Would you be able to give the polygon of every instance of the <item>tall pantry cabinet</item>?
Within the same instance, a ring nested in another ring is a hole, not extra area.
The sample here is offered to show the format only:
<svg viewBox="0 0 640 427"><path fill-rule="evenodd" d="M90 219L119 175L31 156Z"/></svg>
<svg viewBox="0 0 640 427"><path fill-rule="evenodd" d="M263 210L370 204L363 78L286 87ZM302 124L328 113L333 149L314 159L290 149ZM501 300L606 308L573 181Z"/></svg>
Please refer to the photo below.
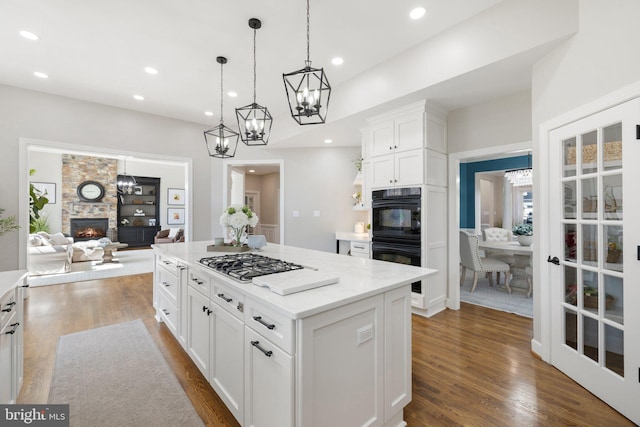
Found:
<svg viewBox="0 0 640 427"><path fill-rule="evenodd" d="M423 267L438 269L438 275L422 280L421 292L412 292L412 312L429 317L446 308L447 282L447 230L448 226L446 112L427 102L421 101L368 119L368 126L362 129L363 177L364 175L363 198L370 202L372 190L406 187L420 187L422 191L421 263Z"/></svg>

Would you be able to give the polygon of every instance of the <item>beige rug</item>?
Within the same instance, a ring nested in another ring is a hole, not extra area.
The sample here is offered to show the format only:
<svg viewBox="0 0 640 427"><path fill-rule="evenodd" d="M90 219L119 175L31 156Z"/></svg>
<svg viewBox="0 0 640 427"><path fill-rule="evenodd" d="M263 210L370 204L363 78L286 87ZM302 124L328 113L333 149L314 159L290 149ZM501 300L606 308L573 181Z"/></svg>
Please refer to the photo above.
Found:
<svg viewBox="0 0 640 427"><path fill-rule="evenodd" d="M70 404L70 426L202 426L202 422L142 321L138 320L122 323L59 337L54 372L47 403Z"/></svg>

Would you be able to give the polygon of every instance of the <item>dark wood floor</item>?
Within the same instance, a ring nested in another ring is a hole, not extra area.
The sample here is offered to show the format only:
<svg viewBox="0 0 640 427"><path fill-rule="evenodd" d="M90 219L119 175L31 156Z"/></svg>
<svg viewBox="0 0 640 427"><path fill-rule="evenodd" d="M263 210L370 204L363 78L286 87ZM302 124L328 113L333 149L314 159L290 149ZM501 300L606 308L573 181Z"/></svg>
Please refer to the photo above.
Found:
<svg viewBox="0 0 640 427"><path fill-rule="evenodd" d="M551 366L539 360L530 353L532 321L526 318L463 303L460 311L446 311L429 319L413 316L413 400L405 409L405 419L410 426L634 426L632 423ZM18 403L46 403L54 364L58 337L65 334L141 318L147 327L203 421L210 426L238 426L236 421L165 326L154 321L152 305L152 274L33 288L25 304L25 379Z"/></svg>

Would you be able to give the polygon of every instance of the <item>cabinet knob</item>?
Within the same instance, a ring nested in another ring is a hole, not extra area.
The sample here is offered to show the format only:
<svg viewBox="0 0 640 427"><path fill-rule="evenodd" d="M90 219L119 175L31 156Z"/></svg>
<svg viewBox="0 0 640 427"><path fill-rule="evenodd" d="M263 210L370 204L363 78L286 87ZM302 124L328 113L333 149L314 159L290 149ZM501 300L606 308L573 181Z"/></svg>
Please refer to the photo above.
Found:
<svg viewBox="0 0 640 427"><path fill-rule="evenodd" d="M392 181L390 178L389 183L393 183L393 179Z"/></svg>
<svg viewBox="0 0 640 427"><path fill-rule="evenodd" d="M389 146L389 150L392 150L394 148L391 146Z"/></svg>

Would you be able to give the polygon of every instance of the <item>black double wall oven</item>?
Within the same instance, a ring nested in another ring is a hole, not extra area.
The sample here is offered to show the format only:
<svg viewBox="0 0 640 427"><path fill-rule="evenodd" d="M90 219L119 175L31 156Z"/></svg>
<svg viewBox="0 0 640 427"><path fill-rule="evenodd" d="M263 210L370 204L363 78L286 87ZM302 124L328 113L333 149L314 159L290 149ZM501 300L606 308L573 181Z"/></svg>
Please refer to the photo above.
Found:
<svg viewBox="0 0 640 427"><path fill-rule="evenodd" d="M374 259L417 266L421 266L421 187L397 188L372 191L372 251ZM421 293L421 281L412 283L412 292Z"/></svg>

